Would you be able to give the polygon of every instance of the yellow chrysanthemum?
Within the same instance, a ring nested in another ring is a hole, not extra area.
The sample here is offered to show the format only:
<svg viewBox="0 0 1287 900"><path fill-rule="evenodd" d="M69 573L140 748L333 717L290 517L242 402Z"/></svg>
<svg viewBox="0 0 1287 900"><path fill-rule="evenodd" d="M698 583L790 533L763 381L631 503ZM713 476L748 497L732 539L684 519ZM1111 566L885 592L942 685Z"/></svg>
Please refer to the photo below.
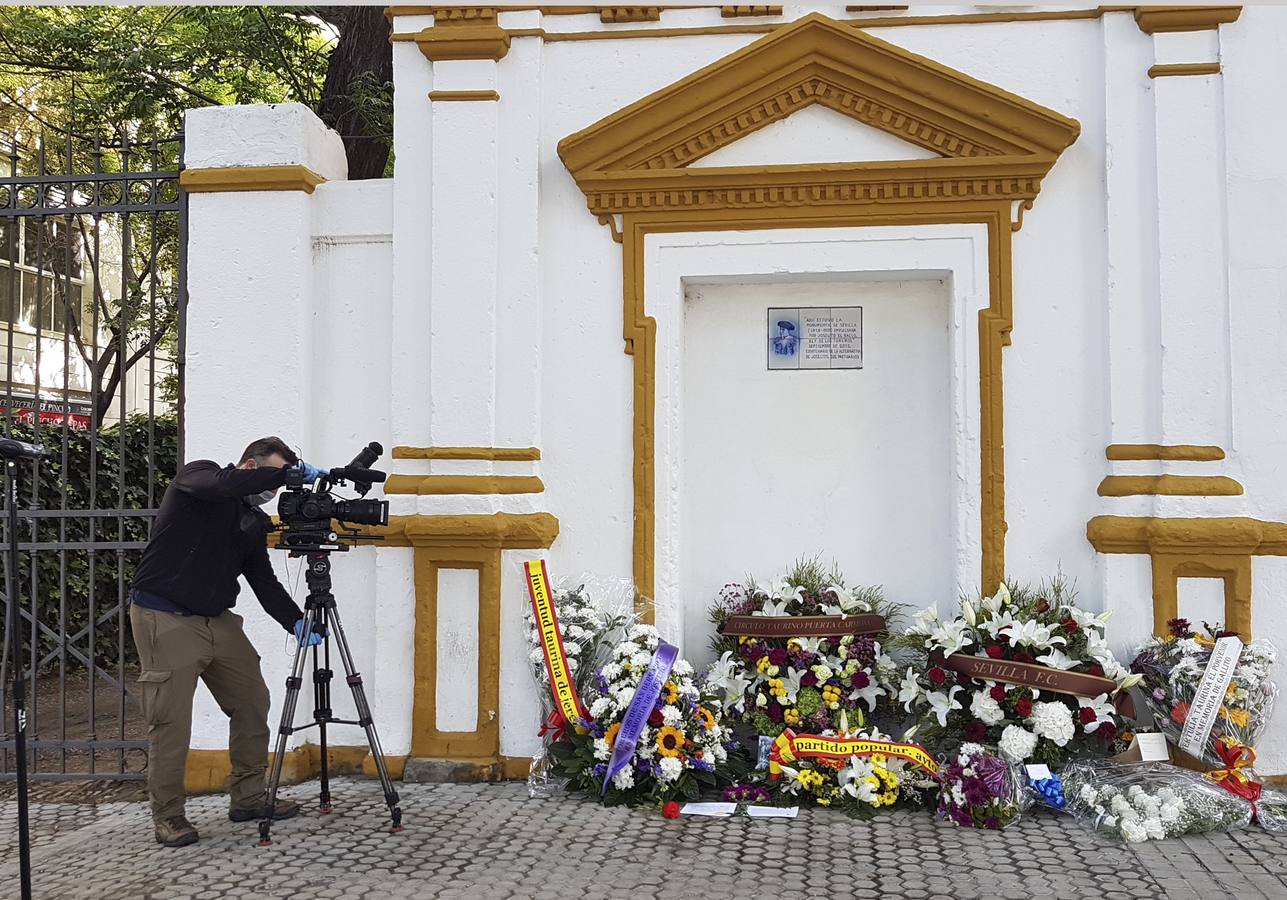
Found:
<svg viewBox="0 0 1287 900"><path fill-rule="evenodd" d="M1222 705L1219 710L1219 715L1227 720L1232 724L1236 726L1245 728L1249 722L1249 713L1244 709L1235 709L1231 710Z"/></svg>
<svg viewBox="0 0 1287 900"><path fill-rule="evenodd" d="M666 757L678 757L683 747L685 740L683 732L671 726L664 726L659 730L656 740L658 753Z"/></svg>
<svg viewBox="0 0 1287 900"><path fill-rule="evenodd" d="M897 797L895 792L890 791L882 794L881 799L884 805L893 805L896 801Z"/></svg>
<svg viewBox="0 0 1287 900"><path fill-rule="evenodd" d="M614 723L605 732L604 738L609 748L613 747L616 738L621 728L621 723Z"/></svg>

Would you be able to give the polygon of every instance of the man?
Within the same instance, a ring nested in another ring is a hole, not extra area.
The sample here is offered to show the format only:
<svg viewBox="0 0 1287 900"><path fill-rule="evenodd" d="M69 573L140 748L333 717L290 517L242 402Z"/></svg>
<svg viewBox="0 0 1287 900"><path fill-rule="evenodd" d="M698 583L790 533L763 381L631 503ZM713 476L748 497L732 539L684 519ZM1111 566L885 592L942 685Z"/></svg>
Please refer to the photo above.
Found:
<svg viewBox="0 0 1287 900"><path fill-rule="evenodd" d="M230 721L230 820L237 822L259 819L266 813L265 780L269 735L269 692L260 670L259 657L243 631L243 618L232 612L239 590L238 577L244 575L266 612L302 641L303 613L273 573L265 540L269 518L257 507L271 500L286 479L289 465L301 471L306 483L316 479L319 470L301 461L279 437L266 437L249 444L236 467L203 460L186 464L166 491L150 539L137 570L131 590L130 623L142 666L138 680L149 734L148 785L157 842L168 847L182 847L198 841L198 831L185 819L184 775L191 731L192 704L198 678L202 679ZM296 815L299 805L278 799L273 814L278 820ZM311 633L306 643L317 644L321 638Z"/></svg>

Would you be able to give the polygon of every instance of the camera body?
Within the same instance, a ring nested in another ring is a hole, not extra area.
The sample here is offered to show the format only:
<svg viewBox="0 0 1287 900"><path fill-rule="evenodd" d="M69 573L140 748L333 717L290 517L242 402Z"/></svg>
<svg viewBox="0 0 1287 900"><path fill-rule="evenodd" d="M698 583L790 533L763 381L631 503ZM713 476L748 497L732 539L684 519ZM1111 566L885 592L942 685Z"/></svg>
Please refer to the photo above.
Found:
<svg viewBox="0 0 1287 900"><path fill-rule="evenodd" d="M334 487L350 483L360 495L366 494L375 482L383 482L387 475L369 468L383 452L380 444L372 442L358 454L348 466L329 469L311 487L305 483L300 469L290 469L284 489L278 500L279 536L277 547L295 553L341 551L362 540L378 539L354 531L346 533L338 531L332 523L382 526L388 524L389 505L387 500L337 498L331 493Z"/></svg>

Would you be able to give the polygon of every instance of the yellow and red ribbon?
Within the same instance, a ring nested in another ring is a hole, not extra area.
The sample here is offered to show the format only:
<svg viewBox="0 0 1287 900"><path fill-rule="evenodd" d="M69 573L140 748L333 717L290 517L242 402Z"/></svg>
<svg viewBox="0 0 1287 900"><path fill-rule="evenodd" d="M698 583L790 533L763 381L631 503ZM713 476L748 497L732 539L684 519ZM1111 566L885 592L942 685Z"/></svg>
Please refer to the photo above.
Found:
<svg viewBox="0 0 1287 900"><path fill-rule="evenodd" d="M524 563L529 595L537 628L540 635L543 653L557 712L561 713L562 722L558 722L552 715L548 724L557 741L567 723L577 724L589 718L576 690L561 637L558 620L549 586L549 580L543 559Z"/></svg>
<svg viewBox="0 0 1287 900"><path fill-rule="evenodd" d="M1209 779L1219 784L1230 792L1247 800L1252 804L1253 812L1258 813L1256 805L1261 796L1262 786L1249 778L1244 769L1249 769L1255 761L1256 755L1254 749L1228 737L1220 737L1215 743L1215 749L1226 767L1206 773Z"/></svg>
<svg viewBox="0 0 1287 900"><path fill-rule="evenodd" d="M769 757L769 776L775 779L781 776L782 766L800 759L814 759L834 761L842 761L854 756L869 756L875 754L883 754L907 760L933 777L937 777L939 770L934 758L922 747L915 744L857 738L833 738L807 734L797 735L787 728L774 740Z"/></svg>

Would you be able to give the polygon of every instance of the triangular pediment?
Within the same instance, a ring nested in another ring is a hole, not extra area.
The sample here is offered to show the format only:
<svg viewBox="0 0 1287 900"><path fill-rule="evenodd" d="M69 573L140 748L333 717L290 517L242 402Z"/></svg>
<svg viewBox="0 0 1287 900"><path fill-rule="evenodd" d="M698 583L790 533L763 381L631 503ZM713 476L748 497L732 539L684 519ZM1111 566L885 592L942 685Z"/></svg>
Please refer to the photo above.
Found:
<svg viewBox="0 0 1287 900"><path fill-rule="evenodd" d="M1005 176L1024 180L1003 194L1029 200L1060 153L1076 139L1081 128L1075 120L815 12L561 140L559 155L599 213L620 205L607 197L634 191L643 178L652 192L693 186L695 175L722 190L740 190L797 181L809 164L761 166L759 172L770 177L757 184L755 167L740 159L736 165L692 165L699 160L816 104L922 150L917 154L901 154L882 164L869 159L843 163L826 162L827 183L871 181L880 164L906 182Z"/></svg>
<svg viewBox="0 0 1287 900"><path fill-rule="evenodd" d="M936 159L941 154L839 113L821 104L814 104L802 108L783 119L771 123L688 163L693 168L732 166L814 164Z"/></svg>

